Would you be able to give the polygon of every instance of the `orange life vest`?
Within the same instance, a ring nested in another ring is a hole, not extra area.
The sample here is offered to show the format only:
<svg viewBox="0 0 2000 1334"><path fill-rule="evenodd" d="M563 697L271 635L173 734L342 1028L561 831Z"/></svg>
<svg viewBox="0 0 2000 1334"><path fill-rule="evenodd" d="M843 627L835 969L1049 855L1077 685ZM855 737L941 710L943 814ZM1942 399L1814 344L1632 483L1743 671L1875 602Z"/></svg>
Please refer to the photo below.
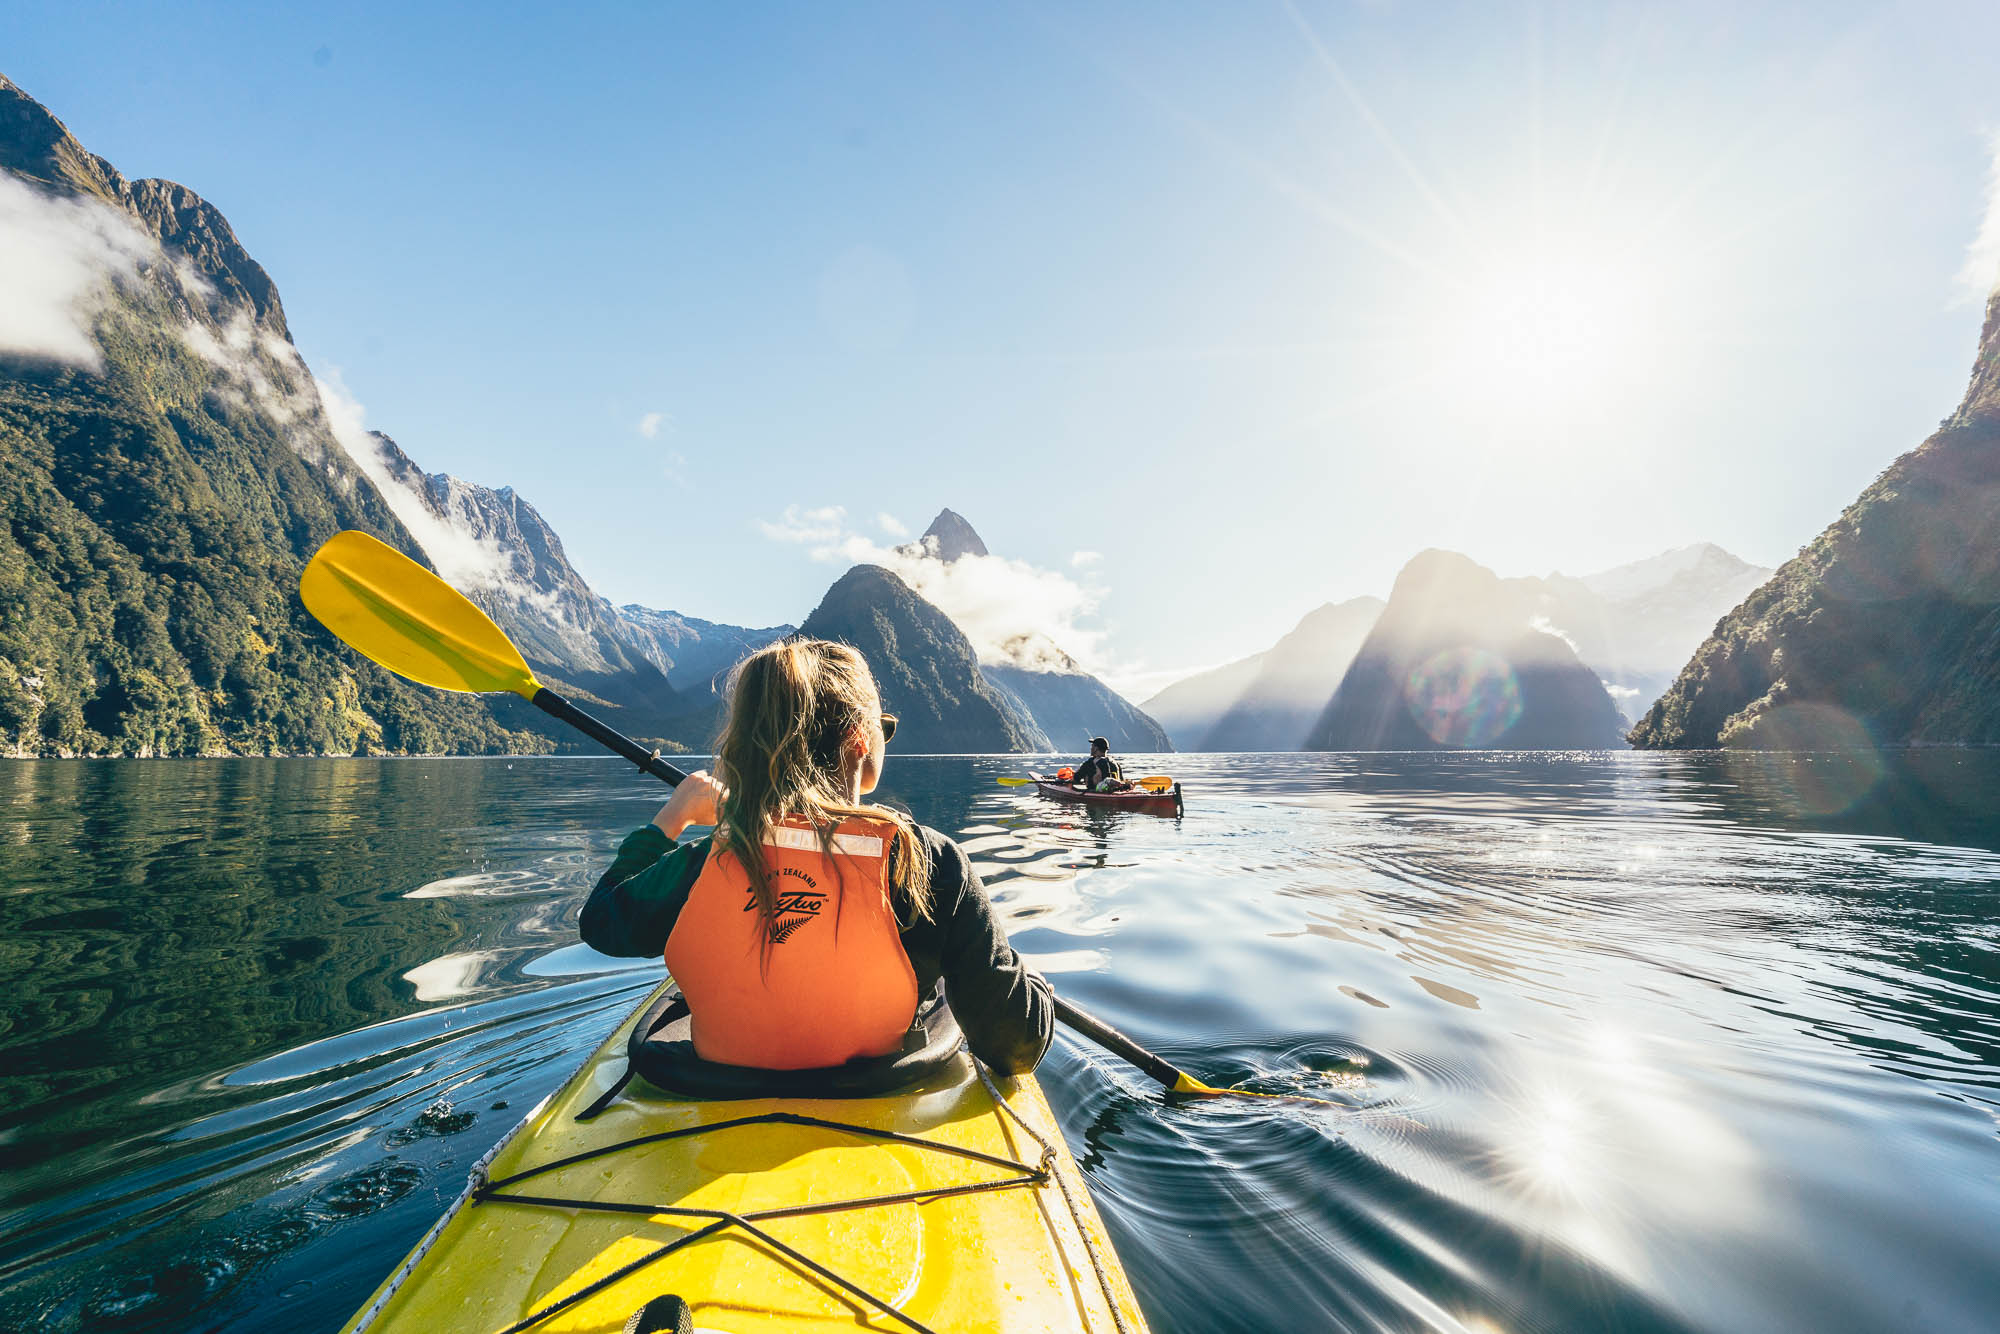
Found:
<svg viewBox="0 0 2000 1334"><path fill-rule="evenodd" d="M895 825L850 817L834 833L836 867L824 852L818 835L802 822L780 824L763 848L764 866L778 903L766 953L763 921L747 872L731 850L712 849L663 949L666 966L689 1003L695 1052L708 1061L770 1069L803 1069L838 1065L857 1057L884 1055L898 1049L914 1017L920 997L889 897L888 860Z"/></svg>

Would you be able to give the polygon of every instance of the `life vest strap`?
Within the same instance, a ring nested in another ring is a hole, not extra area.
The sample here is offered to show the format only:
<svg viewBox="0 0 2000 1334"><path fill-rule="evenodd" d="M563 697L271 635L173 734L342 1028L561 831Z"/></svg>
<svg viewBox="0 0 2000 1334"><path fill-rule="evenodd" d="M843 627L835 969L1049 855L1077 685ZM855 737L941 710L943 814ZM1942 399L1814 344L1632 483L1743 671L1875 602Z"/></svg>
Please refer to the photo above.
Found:
<svg viewBox="0 0 2000 1334"><path fill-rule="evenodd" d="M795 851L816 852L823 851L824 847L818 834L813 830L792 825L779 825L764 840L764 846ZM884 840L878 836L838 832L833 835L832 844L835 851L852 857L881 858L884 854Z"/></svg>

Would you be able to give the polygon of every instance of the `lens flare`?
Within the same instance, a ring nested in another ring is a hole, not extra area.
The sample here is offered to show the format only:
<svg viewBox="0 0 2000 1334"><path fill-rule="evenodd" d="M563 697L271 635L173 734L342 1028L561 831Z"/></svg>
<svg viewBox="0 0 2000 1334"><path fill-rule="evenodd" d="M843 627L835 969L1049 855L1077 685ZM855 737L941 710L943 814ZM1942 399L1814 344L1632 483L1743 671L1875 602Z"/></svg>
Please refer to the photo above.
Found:
<svg viewBox="0 0 2000 1334"><path fill-rule="evenodd" d="M1833 705L1800 701L1768 710L1725 733L1725 744L1765 752L1791 752L1781 761L1766 762L1762 756L1753 758L1804 811L1817 815L1831 815L1847 810L1871 791L1884 772L1884 764L1864 723Z"/></svg>
<svg viewBox="0 0 2000 1334"><path fill-rule="evenodd" d="M1404 684L1404 701L1413 720L1438 744L1455 747L1477 747L1486 745L1512 727L1521 715L1522 705L1518 679L1506 661L1489 651L1473 648L1454 648L1432 655L1412 671Z"/></svg>
<svg viewBox="0 0 2000 1334"><path fill-rule="evenodd" d="M2000 597L2000 564L1985 538L2000 510L2000 485L1951 474L1934 503L1928 504L1921 524L1907 523L1887 531L1872 529L1848 533L1837 545L1838 557L1825 567L1820 581L1827 597L1838 602L1868 604L1915 597L1948 598L1968 605L1987 606Z"/></svg>

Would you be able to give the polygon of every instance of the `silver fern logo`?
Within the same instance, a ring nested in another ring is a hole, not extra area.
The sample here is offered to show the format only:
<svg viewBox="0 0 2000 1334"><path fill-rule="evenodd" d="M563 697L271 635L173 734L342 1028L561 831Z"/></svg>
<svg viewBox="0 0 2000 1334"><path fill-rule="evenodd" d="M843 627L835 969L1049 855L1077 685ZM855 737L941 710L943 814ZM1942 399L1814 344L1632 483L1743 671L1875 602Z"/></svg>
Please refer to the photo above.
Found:
<svg viewBox="0 0 2000 1334"><path fill-rule="evenodd" d="M819 916L827 897L819 890L813 877L802 869L787 866L779 871L781 882L788 878L803 883L780 889L776 894L769 929L769 938L773 944L782 944L800 929ZM754 911L757 907L754 891L746 890L745 912Z"/></svg>

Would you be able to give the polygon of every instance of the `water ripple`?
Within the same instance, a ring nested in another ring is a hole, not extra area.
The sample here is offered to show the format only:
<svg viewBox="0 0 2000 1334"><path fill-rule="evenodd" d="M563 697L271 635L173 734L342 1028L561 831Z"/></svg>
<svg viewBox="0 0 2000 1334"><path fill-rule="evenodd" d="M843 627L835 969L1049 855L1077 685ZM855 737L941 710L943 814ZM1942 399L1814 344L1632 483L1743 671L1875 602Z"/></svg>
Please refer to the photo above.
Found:
<svg viewBox="0 0 2000 1334"><path fill-rule="evenodd" d="M1041 1074L1156 1330L1753 1331L1985 1330L2000 1298L1991 1238L2000 1232L2000 808L2000 757L1915 754L1860 801L1827 813L1840 762L1824 757L1569 755L1182 756L1145 764L1183 777L1183 818L1077 809L991 782L1019 767L1001 759L898 759L889 794L966 846L1017 946L1070 997L1207 1081L1282 1097L1169 1097L1140 1072L1066 1035ZM0 1007L0 1325L60 1331L335 1328L455 1193L467 1167L647 990L659 964L601 959L574 940L575 907L625 831L650 815L659 795L612 762L261 762L0 766L0 944L15 980Z"/></svg>

